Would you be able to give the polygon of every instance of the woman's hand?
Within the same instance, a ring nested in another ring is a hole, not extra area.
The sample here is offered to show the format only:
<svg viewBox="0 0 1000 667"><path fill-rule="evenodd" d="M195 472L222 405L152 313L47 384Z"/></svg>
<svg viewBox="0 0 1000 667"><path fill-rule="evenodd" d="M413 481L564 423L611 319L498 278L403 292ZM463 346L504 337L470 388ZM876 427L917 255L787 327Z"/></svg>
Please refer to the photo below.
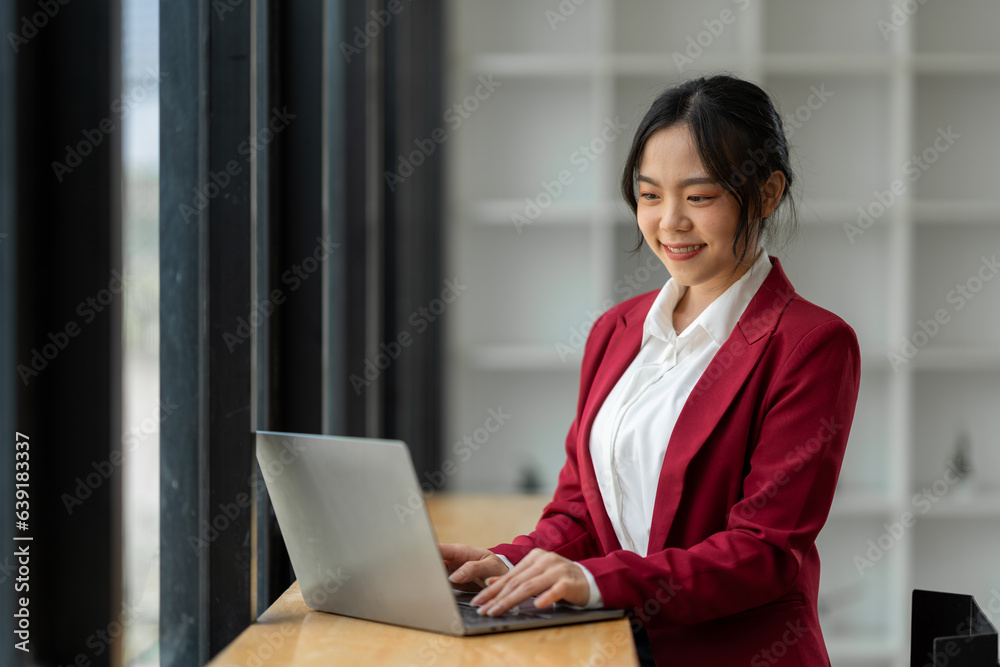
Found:
<svg viewBox="0 0 1000 667"><path fill-rule="evenodd" d="M450 580L456 589L471 592L475 592L486 586L485 579L506 573L508 569L507 565L498 557L488 550L463 544L438 544Z"/></svg>
<svg viewBox="0 0 1000 667"><path fill-rule="evenodd" d="M487 580L488 586L473 599L471 603L481 605L479 613L496 617L532 596L536 596L535 606L539 607L549 606L560 600L579 606L586 605L590 597L590 588L588 580L579 566L572 561L551 552L535 548L511 570L506 573Z"/></svg>

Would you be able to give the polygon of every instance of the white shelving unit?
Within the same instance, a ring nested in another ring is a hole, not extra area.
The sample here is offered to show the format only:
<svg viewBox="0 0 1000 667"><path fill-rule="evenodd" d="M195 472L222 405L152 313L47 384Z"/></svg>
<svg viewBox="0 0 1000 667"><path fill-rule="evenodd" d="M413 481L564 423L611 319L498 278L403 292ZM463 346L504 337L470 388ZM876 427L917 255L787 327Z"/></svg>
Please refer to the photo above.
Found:
<svg viewBox="0 0 1000 667"><path fill-rule="evenodd" d="M451 1L446 107L467 98L485 74L501 85L447 137L447 273L470 287L447 313L447 457L454 457L452 445L481 427L491 407L512 417L461 464L449 484L453 490L511 492L533 478L550 492L564 458L563 441L576 404L580 351L591 322L609 305L662 285L668 273L648 251L627 255L637 239L633 218L618 196L618 176L636 124L651 99L666 86L691 76L726 70L758 82L777 98L794 146L800 231L795 241L777 253L801 295L843 316L857 331L862 348L862 388L842 476L828 525L819 539L823 568L820 610L834 665L902 667L908 663L909 595L914 586L974 593L982 605L1000 604L1000 571L995 564L1000 537L1000 279L982 282L961 308L950 291L973 280L986 258L1000 253L1000 188L994 184L1000 140L996 111L1000 106L1000 4L963 0L922 4L913 15L895 14L892 0L715 0L674 4L636 0L588 0L562 18L557 0ZM974 482L942 485L960 433L968 435ZM943 309L948 318L905 364L891 359L905 338L922 343L919 324ZM857 224L859 207L871 210L875 221L860 234L849 234L844 225ZM914 182L904 164L927 151L928 166ZM690 47L689 37L702 50L680 71L673 55ZM889 531L908 511L916 521L896 538ZM889 206L878 201L897 179L904 185ZM821 104L809 97L816 89L834 93ZM961 135L945 147L939 129ZM564 171L572 177L554 187Z"/></svg>

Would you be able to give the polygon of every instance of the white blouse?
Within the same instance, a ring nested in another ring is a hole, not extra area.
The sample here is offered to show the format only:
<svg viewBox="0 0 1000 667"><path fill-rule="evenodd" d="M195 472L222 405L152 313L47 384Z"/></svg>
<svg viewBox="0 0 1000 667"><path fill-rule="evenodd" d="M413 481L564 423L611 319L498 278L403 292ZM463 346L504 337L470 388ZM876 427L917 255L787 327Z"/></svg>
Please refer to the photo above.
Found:
<svg viewBox="0 0 1000 667"><path fill-rule="evenodd" d="M646 557L656 493L662 464L671 433L689 395L717 352L732 332L741 316L769 273L772 263L762 249L757 259L747 272L709 305L682 333L676 334L673 325L673 310L687 289L670 278L657 296L646 318L640 350L599 409L591 429L590 450L603 502L622 548ZM587 607L601 607L601 597L591 573L581 566L590 583L591 595Z"/></svg>

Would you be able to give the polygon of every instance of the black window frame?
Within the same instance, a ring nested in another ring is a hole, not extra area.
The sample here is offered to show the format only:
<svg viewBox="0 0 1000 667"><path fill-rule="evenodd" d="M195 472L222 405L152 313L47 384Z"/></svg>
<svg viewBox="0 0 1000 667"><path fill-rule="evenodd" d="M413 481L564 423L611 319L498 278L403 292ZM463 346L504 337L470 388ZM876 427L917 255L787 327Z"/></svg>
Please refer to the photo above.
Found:
<svg viewBox="0 0 1000 667"><path fill-rule="evenodd" d="M160 0L160 70L172 73L161 84L161 398L183 406L161 429L161 662L164 666L206 663L287 588L293 575L253 457L253 431L261 429L392 437L408 441L419 473L437 470L441 456L441 327L428 328L369 388L359 392L349 376L364 372L364 361L408 325L409 315L441 294L442 151L436 151L404 185L390 189L382 175L441 123L443 5L437 0L409 4L328 0L176 3ZM233 159L243 167L188 225L179 210ZM319 270L293 288L282 277L317 247L317 238L336 245ZM260 137L276 110L296 117L247 162L236 149L245 138ZM402 8L355 57L346 58L341 47L388 7ZM283 301L251 323L250 314L277 289ZM251 326L245 345L223 337L235 333L241 318ZM247 493L251 506L219 519Z"/></svg>

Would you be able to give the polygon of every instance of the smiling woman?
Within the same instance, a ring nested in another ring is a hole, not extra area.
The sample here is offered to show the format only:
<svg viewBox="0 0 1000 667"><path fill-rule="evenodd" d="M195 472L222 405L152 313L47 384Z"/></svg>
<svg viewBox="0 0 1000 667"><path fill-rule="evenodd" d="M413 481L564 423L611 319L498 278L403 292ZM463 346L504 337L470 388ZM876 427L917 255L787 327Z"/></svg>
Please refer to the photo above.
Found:
<svg viewBox="0 0 1000 667"><path fill-rule="evenodd" d="M440 545L445 565L457 586L484 586L474 600L484 614L499 615L533 595L540 607L559 601L589 608L603 606L631 611L639 656L645 664L754 664L767 660L780 644L784 665L829 665L817 610L819 563L815 540L829 513L857 400L861 362L855 333L841 318L800 298L763 243L774 240L775 214L787 200L793 179L782 122L766 93L752 83L724 75L688 81L661 94L640 122L622 176L622 195L635 213L640 236L673 276L661 290L640 295L610 309L593 324L584 352L577 412L566 441L566 459L557 488L534 532L488 550L464 545ZM824 422L840 425L814 452L802 449Z"/></svg>

